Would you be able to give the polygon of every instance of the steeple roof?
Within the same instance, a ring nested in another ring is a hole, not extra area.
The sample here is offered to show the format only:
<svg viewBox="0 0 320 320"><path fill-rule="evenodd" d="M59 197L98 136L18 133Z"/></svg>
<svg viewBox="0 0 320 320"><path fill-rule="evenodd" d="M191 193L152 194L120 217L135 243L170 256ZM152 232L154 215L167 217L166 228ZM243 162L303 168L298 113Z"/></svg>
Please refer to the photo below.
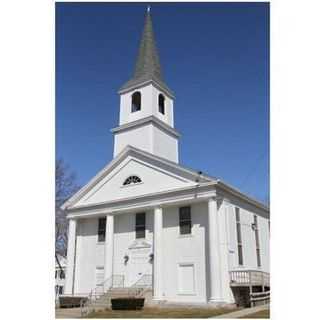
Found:
<svg viewBox="0 0 320 320"><path fill-rule="evenodd" d="M149 81L152 81L156 83L163 89L173 96L172 92L163 81L159 56L155 40L153 29L151 16L149 7L145 16L144 29L142 35L134 72L133 77L120 88L120 92L121 92Z"/></svg>

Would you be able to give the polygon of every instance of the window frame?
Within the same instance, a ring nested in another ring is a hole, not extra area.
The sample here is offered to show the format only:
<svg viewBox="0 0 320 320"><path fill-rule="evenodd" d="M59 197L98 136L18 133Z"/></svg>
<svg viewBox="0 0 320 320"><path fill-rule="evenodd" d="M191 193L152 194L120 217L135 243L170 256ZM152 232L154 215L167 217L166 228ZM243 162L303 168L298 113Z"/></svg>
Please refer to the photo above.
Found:
<svg viewBox="0 0 320 320"><path fill-rule="evenodd" d="M146 237L146 213L144 212L140 212L135 214L135 239L145 239ZM138 221L139 219L137 218L142 217L143 217L143 222ZM142 232L142 236L141 237L140 232Z"/></svg>
<svg viewBox="0 0 320 320"><path fill-rule="evenodd" d="M98 220L98 243L102 243L105 242L106 225L106 217L100 217Z"/></svg>
<svg viewBox="0 0 320 320"><path fill-rule="evenodd" d="M135 91L131 96L131 113L135 113L136 112L141 111L142 106L141 105L141 92L139 91Z"/></svg>
<svg viewBox="0 0 320 320"><path fill-rule="evenodd" d="M254 222L253 222L255 226L254 230L255 234L256 254L257 262L257 267L261 268L261 253L259 237L258 219L257 215L254 215L253 218L254 218Z"/></svg>
<svg viewBox="0 0 320 320"><path fill-rule="evenodd" d="M240 209L239 207L235 207L235 211L236 227L236 236L237 244L238 260L238 264L239 266L243 266L244 265L243 252L242 235L241 228Z"/></svg>
<svg viewBox="0 0 320 320"><path fill-rule="evenodd" d="M182 206L184 207L179 207L179 235L181 236L185 236L192 235L192 217L191 206ZM188 209L187 213L189 214L189 217L185 218L182 218L183 212L184 214L183 210L185 210ZM189 232L183 232L183 228L186 226L188 226L188 228Z"/></svg>
<svg viewBox="0 0 320 320"><path fill-rule="evenodd" d="M142 183L142 179L137 175L131 175L127 177L122 184L123 188L124 187L135 185ZM130 181L130 179L133 181L129 182L126 181ZM134 181L135 180L137 181Z"/></svg>

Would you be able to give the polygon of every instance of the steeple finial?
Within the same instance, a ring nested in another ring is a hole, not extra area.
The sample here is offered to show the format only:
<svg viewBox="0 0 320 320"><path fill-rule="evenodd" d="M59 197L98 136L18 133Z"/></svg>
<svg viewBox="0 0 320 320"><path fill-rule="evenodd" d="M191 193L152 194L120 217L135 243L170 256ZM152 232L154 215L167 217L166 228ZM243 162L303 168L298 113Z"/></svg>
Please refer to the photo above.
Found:
<svg viewBox="0 0 320 320"><path fill-rule="evenodd" d="M157 83L161 86L172 95L172 93L163 81L158 51L156 45L153 30L151 15L151 7L148 5L145 17L144 27L143 31L138 54L135 66L133 77L122 87L121 86L120 92L124 90L146 82L151 80Z"/></svg>

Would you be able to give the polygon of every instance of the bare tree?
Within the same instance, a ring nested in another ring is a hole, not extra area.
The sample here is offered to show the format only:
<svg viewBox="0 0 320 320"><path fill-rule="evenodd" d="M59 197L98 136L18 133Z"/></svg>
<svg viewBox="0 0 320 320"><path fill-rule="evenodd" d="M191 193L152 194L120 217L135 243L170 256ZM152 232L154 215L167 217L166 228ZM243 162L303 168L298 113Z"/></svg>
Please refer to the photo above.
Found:
<svg viewBox="0 0 320 320"><path fill-rule="evenodd" d="M56 254L66 255L67 248L68 230L68 225L66 217L66 213L60 208L62 204L76 192L79 188L76 182L76 177L75 173L71 171L69 167L61 158L56 161L56 166L55 170L56 175L55 180L55 225L56 229L55 236L55 248Z"/></svg>

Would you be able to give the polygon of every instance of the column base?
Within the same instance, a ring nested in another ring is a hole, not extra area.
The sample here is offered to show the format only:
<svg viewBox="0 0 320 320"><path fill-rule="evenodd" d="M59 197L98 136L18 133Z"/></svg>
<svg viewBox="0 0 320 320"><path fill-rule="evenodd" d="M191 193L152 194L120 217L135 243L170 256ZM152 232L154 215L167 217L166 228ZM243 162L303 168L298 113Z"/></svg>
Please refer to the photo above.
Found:
<svg viewBox="0 0 320 320"><path fill-rule="evenodd" d="M162 297L152 297L152 300L155 301L162 301L165 299Z"/></svg>
<svg viewBox="0 0 320 320"><path fill-rule="evenodd" d="M208 303L215 305L227 304L228 302L220 298L209 298Z"/></svg>

